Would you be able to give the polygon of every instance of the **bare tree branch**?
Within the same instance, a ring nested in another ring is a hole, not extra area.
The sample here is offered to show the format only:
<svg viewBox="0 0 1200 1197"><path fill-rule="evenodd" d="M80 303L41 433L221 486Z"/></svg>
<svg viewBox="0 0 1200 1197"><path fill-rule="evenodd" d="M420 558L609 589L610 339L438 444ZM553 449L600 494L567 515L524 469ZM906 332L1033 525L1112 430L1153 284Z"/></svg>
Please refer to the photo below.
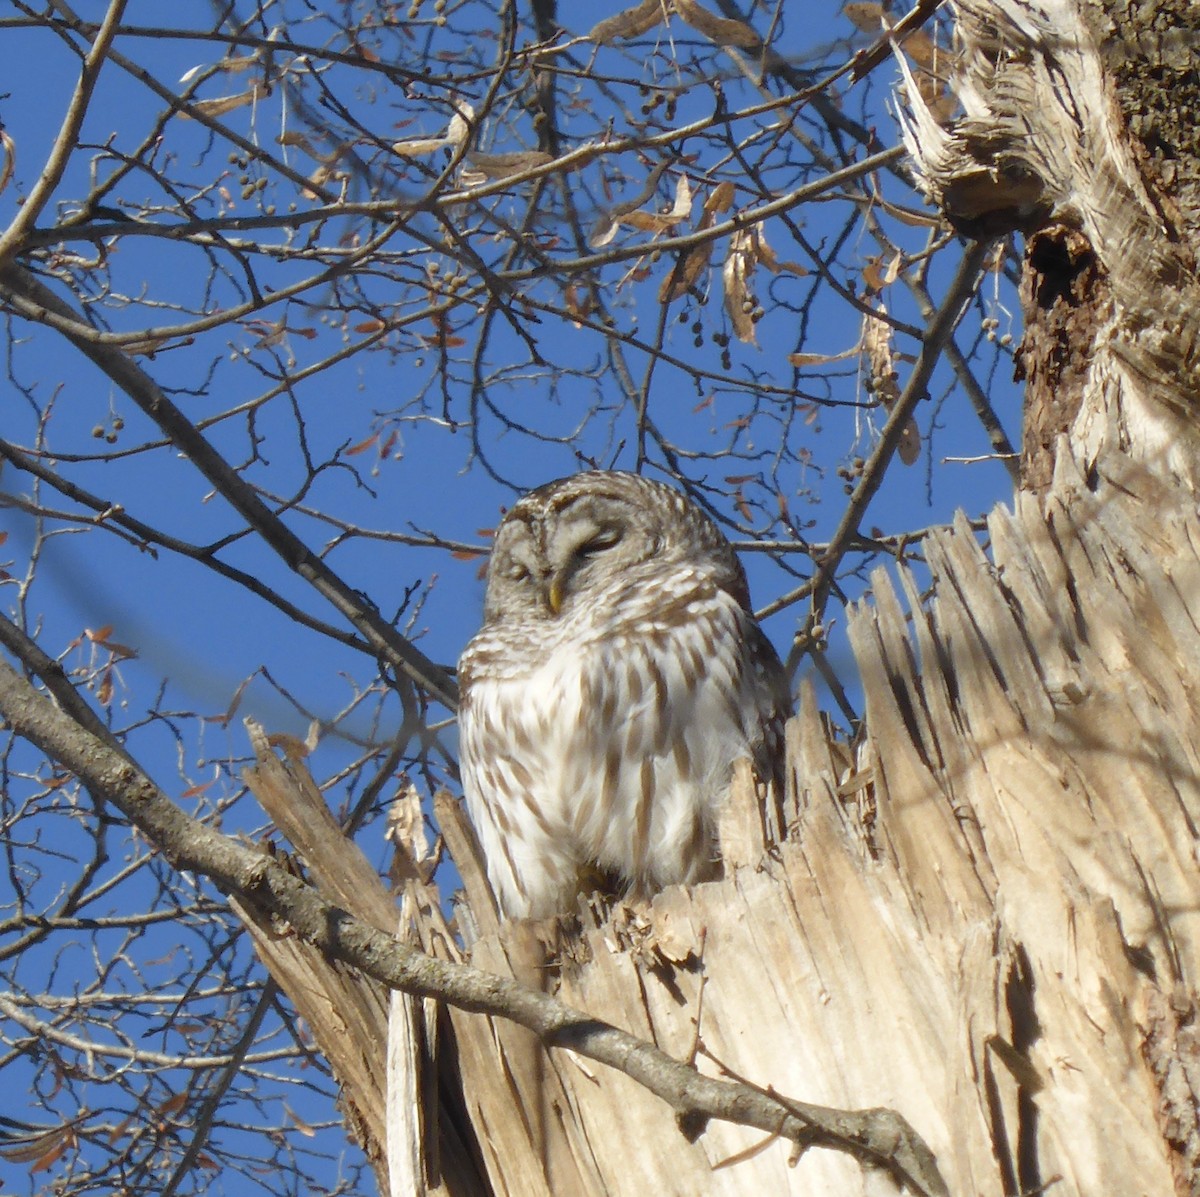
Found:
<svg viewBox="0 0 1200 1197"><path fill-rule="evenodd" d="M752 1126L794 1141L800 1148L823 1147L847 1152L866 1165L886 1169L898 1183L931 1197L947 1193L931 1154L899 1115L886 1111L839 1111L779 1098L744 1084L710 1078L621 1030L568 1007L549 996L472 967L434 959L346 914L272 859L212 830L181 811L129 758L90 733L39 694L6 663L0 661L0 710L13 728L117 805L159 848L175 869L205 875L222 891L276 917L308 943L396 989L422 997L438 998L462 1009L511 1019L535 1033L548 1046L568 1049L621 1071L673 1106L682 1123L696 1133L712 1117Z"/></svg>
<svg viewBox="0 0 1200 1197"><path fill-rule="evenodd" d="M143 370L118 349L69 334L75 346L126 392L162 429L291 568L308 581L354 625L381 656L393 660L399 669L433 698L453 710L457 700L456 688L449 675L391 627L270 511L238 473L221 457ZM77 327L83 321L43 284L21 267L10 265L0 271L0 298L33 317L40 308Z"/></svg>

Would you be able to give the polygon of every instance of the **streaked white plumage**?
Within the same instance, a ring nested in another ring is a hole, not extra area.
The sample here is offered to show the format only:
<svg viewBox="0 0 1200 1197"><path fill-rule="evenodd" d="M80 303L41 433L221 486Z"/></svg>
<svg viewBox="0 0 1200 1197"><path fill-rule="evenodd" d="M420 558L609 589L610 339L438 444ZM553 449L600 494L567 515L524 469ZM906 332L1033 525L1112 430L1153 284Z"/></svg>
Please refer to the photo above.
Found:
<svg viewBox="0 0 1200 1197"><path fill-rule="evenodd" d="M484 625L460 659L461 766L465 794L501 909L509 916L542 916L567 910L598 873L643 896L672 883L697 881L715 872L714 830L735 758L751 754L764 778L773 777L786 696L781 665L749 612L744 575L731 547L710 519L674 489L634 475L594 471L552 483L521 499L498 529L489 570Z"/></svg>

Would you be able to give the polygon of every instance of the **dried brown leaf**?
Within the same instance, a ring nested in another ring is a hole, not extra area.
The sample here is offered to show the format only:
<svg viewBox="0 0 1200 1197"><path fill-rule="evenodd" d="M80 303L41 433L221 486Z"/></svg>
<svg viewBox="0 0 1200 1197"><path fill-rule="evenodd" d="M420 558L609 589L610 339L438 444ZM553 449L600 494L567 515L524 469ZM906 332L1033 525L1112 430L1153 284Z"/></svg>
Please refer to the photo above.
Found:
<svg viewBox="0 0 1200 1197"><path fill-rule="evenodd" d="M439 314L433 317L435 331L433 335L429 336L422 334L420 338L422 343L429 347L445 349L463 347L467 342L463 338L453 334L444 316Z"/></svg>
<svg viewBox="0 0 1200 1197"><path fill-rule="evenodd" d="M134 1122L136 1116L132 1115L124 1119L110 1130L107 1136L107 1140L110 1144L116 1142L125 1135Z"/></svg>
<svg viewBox="0 0 1200 1197"><path fill-rule="evenodd" d="M39 1165L37 1162L50 1153L55 1152L55 1159L70 1141L73 1134L73 1128L69 1126L52 1129L27 1143L16 1146L0 1149L0 1157L15 1163L31 1163L35 1165L29 1170L34 1171L49 1165Z"/></svg>
<svg viewBox="0 0 1200 1197"><path fill-rule="evenodd" d="M460 182L465 187L475 187L489 181L510 178L554 161L552 155L539 151L518 151L504 154L467 153L466 157L468 165L461 171Z"/></svg>
<svg viewBox="0 0 1200 1197"><path fill-rule="evenodd" d="M678 269L665 279L659 291L659 302L669 304L687 293L710 263L714 243L706 241L689 250ZM713 189L705 199L697 231L712 227L718 214L728 211L732 205L735 195L734 185L727 179Z"/></svg>
<svg viewBox="0 0 1200 1197"><path fill-rule="evenodd" d="M446 137L439 137L435 138L413 138L394 142L391 147L392 151L400 156L411 157L432 153L448 144Z"/></svg>
<svg viewBox="0 0 1200 1197"><path fill-rule="evenodd" d="M881 262L878 257L871 257L864 267L862 273L863 280L867 289L872 292L879 292L882 288L882 271Z"/></svg>
<svg viewBox="0 0 1200 1197"><path fill-rule="evenodd" d="M694 0L674 0L673 7L683 21L720 46L735 46L750 49L758 48L762 44L759 36L753 28L744 22L720 17L706 9Z"/></svg>
<svg viewBox="0 0 1200 1197"><path fill-rule="evenodd" d="M659 302L668 304L688 293L710 262L713 247L711 241L707 241L690 249L678 268L664 279L659 291Z"/></svg>
<svg viewBox="0 0 1200 1197"><path fill-rule="evenodd" d="M11 179L15 168L15 144L10 135L0 127L0 154L3 158L0 162L0 192L4 191Z"/></svg>
<svg viewBox="0 0 1200 1197"><path fill-rule="evenodd" d="M740 341L756 344L755 325L752 314L758 306L749 281L758 265L762 263L773 271L778 268L772 251L767 243L760 223L735 231L730 237L726 260L723 267L724 299L726 309Z"/></svg>
<svg viewBox="0 0 1200 1197"><path fill-rule="evenodd" d="M619 227L619 221L610 214L605 213L597 222L588 238L588 244L593 248L602 248L612 241Z"/></svg>
<svg viewBox="0 0 1200 1197"><path fill-rule="evenodd" d="M779 273L781 267L775 254L767 242L764 229L758 226L755 246L758 257L758 262L764 266L771 273Z"/></svg>
<svg viewBox="0 0 1200 1197"><path fill-rule="evenodd" d="M728 211L732 206L736 192L734 184L728 180L724 180L712 190L706 198L703 208L703 217L709 220L716 215Z"/></svg>
<svg viewBox="0 0 1200 1197"><path fill-rule="evenodd" d="M222 60L218 64L219 69L228 73L239 73L252 68L259 63L259 57L257 53L238 56L231 56Z"/></svg>
<svg viewBox="0 0 1200 1197"><path fill-rule="evenodd" d="M673 206L668 216L672 223L677 223L689 217L693 204L693 198L690 184L687 176L681 174L677 180Z"/></svg>
<svg viewBox="0 0 1200 1197"><path fill-rule="evenodd" d="M475 111L474 106L463 100L459 100L455 102L455 112L448 125L446 135L446 142L452 147L457 147L463 144L468 140L471 130L471 123L474 119Z"/></svg>
<svg viewBox="0 0 1200 1197"><path fill-rule="evenodd" d="M749 288L748 280L753 268L750 259L735 243L741 232L732 236L722 272L725 307L734 329L735 334L742 342L756 344L755 327L751 314L754 306L754 298Z"/></svg>
<svg viewBox="0 0 1200 1197"><path fill-rule="evenodd" d="M842 7L845 15L860 31L872 34L879 34L883 27L883 16L884 10L882 5L868 0L853 0Z"/></svg>
<svg viewBox="0 0 1200 1197"><path fill-rule="evenodd" d="M302 133L295 131L287 131L277 136L276 141L279 145L299 148L315 159L321 160L324 156L314 148L308 138Z"/></svg>
<svg viewBox="0 0 1200 1197"><path fill-rule="evenodd" d="M474 107L467 102L460 100L455 102L455 111L444 134L439 137L423 137L403 139L393 143L391 147L394 153L407 157L419 156L433 152L444 147L454 148L464 143L470 135L470 122L474 116Z"/></svg>
<svg viewBox="0 0 1200 1197"><path fill-rule="evenodd" d="M179 115L184 119L194 119L198 116L204 118L215 118L250 104L260 97L261 91L259 85L255 86L239 94L208 99L192 101L187 109L181 111Z"/></svg>
<svg viewBox="0 0 1200 1197"><path fill-rule="evenodd" d="M943 49L929 33L923 30L915 30L900 41L903 51L918 65L928 70L934 70L938 59L944 53Z"/></svg>
<svg viewBox="0 0 1200 1197"><path fill-rule="evenodd" d="M587 35L587 39L598 44L606 44L619 38L629 38L641 35L662 22L666 15L666 0L643 0L643 2L597 23Z"/></svg>
<svg viewBox="0 0 1200 1197"><path fill-rule="evenodd" d="M855 348L839 353L829 354L802 352L796 352L788 355L787 361L791 364L798 367L813 365L824 365L847 359L858 354L859 350L857 346Z"/></svg>
<svg viewBox="0 0 1200 1197"><path fill-rule="evenodd" d="M891 325L881 317L886 314L886 307L881 303L876 303L876 310L879 314L864 317L862 343L874 395L886 409L890 410L899 397L900 391L895 365L897 355L893 346L894 331ZM916 420L910 416L902 430L897 449L898 456L904 465L913 465L919 460L921 452L921 438Z"/></svg>
<svg viewBox="0 0 1200 1197"><path fill-rule="evenodd" d="M377 432L364 440L350 447L344 451L344 456L352 456L359 455L365 452L378 442L378 434Z"/></svg>
<svg viewBox="0 0 1200 1197"><path fill-rule="evenodd" d="M230 56L215 64L215 69L232 74L240 73L253 67L259 63L259 57L256 52L248 55L236 56ZM205 63L188 69L180 78L178 82L186 84L203 71L210 69Z"/></svg>
<svg viewBox="0 0 1200 1197"><path fill-rule="evenodd" d="M582 322L590 316L595 307L590 293L581 301L578 287L572 282L564 293L565 308L577 328L582 327Z"/></svg>
<svg viewBox="0 0 1200 1197"><path fill-rule="evenodd" d="M57 1162L68 1148L74 1145L77 1140L73 1129L69 1128L62 1133L60 1138L49 1146L48 1150L30 1165L30 1174L47 1169Z"/></svg>
<svg viewBox="0 0 1200 1197"><path fill-rule="evenodd" d="M182 1092L176 1094L160 1103L155 1110L156 1115L161 1118L168 1117L186 1107L189 1097L188 1093Z"/></svg>
<svg viewBox="0 0 1200 1197"><path fill-rule="evenodd" d="M319 744L321 726L319 720L314 719L310 721L304 743L309 754L315 751Z"/></svg>
<svg viewBox="0 0 1200 1197"><path fill-rule="evenodd" d="M318 166L307 178L312 187L301 189L305 199L318 199L318 193L316 189L323 187L335 173L336 167L331 161Z"/></svg>
<svg viewBox="0 0 1200 1197"><path fill-rule="evenodd" d="M612 241L618 227L622 224L644 231L655 233L669 231L690 216L693 199L690 184L686 175L680 175L677 181L672 209L664 213L651 212L640 209L604 214L589 237L589 244L596 249Z"/></svg>
<svg viewBox="0 0 1200 1197"><path fill-rule="evenodd" d="M639 210L634 210L619 217L618 222L642 231L663 231L673 224L665 214L661 214Z"/></svg>
<svg viewBox="0 0 1200 1197"><path fill-rule="evenodd" d="M927 214L918 212L912 209L894 204L877 196L875 202L889 215L901 223L913 227L936 227L942 223L941 218L935 214Z"/></svg>
<svg viewBox="0 0 1200 1197"><path fill-rule="evenodd" d="M315 1129L309 1124L298 1116L292 1108L285 1103L283 1105L285 1113L291 1120L296 1129L305 1136L311 1138L315 1136Z"/></svg>
<svg viewBox="0 0 1200 1197"><path fill-rule="evenodd" d="M240 74L254 66L258 66L258 53L237 55L233 54L217 63L214 69L229 74ZM200 72L209 70L208 63L192 67L179 76L179 83L190 83Z"/></svg>
<svg viewBox="0 0 1200 1197"><path fill-rule="evenodd" d="M875 292L882 290L893 283L899 275L903 260L901 253L897 251L885 266L881 258L872 258L863 271L863 279L868 289Z"/></svg>

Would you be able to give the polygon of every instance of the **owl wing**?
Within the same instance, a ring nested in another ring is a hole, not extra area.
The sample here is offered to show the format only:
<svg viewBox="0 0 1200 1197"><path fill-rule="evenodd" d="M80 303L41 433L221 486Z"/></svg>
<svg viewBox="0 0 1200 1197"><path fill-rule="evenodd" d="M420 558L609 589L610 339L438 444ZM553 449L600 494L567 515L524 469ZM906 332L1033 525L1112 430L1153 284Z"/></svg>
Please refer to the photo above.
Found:
<svg viewBox="0 0 1200 1197"><path fill-rule="evenodd" d="M526 659L513 645L480 636L469 645L460 663L460 767L465 800L480 841L490 881L501 910L509 917L545 916L568 908L577 891L581 860L571 832L571 798L578 785L572 785L567 772L583 765L572 751L569 729L580 722L578 690L556 676L552 665L523 671L512 668L516 659Z"/></svg>

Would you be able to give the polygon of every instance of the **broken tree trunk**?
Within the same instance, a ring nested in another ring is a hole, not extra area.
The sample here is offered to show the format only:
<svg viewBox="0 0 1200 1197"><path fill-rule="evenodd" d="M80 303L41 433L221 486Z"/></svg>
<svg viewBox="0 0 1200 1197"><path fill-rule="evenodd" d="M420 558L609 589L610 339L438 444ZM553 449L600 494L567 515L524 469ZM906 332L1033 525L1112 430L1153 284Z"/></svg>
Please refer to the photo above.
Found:
<svg viewBox="0 0 1200 1197"><path fill-rule="evenodd" d="M833 742L808 692L789 731L791 825L786 843L763 843L749 779L739 774L725 827L726 877L585 923L573 937L529 924L499 925L452 800L441 799L442 824L468 887L458 922L476 966L524 979L714 1075L732 1075L800 1101L898 1110L932 1148L951 1194L1200 1194L1200 1057L1196 996L1200 979L1200 524L1197 519L1198 219L1194 5L971 0L958 6L960 118L940 124L909 88L905 135L931 195L960 229L987 238L1019 228L1028 234L1024 370L1030 386L1023 493L989 517L985 547L964 521L925 543L934 586L926 598L904 565L875 575L871 599L853 610L850 630L866 693L867 733L852 750ZM620 1073L537 1043L522 1027L455 1010L441 1029L462 1104L442 1095L456 1138L409 1132L425 1159L411 1184L458 1195L837 1194L898 1192L894 1178L835 1151L811 1150L724 1122L680 1129L673 1110ZM428 894L410 924L428 950L454 956L464 950ZM383 1100L354 1093L355 1109Z"/></svg>

